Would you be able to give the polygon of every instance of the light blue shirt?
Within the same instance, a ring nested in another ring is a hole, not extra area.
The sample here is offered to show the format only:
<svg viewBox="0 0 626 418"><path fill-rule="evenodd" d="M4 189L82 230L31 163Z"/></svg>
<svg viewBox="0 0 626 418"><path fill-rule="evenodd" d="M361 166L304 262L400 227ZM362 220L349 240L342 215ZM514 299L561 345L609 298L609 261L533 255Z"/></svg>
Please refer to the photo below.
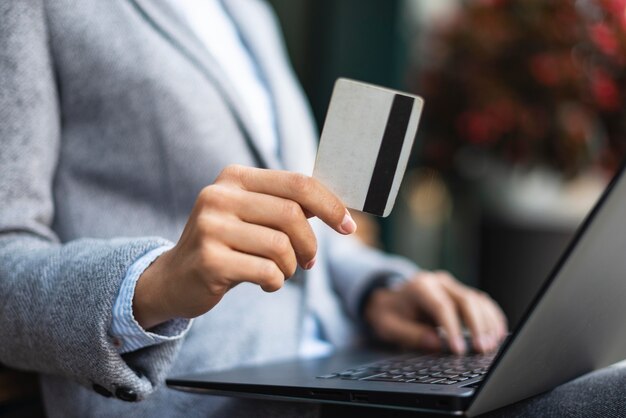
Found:
<svg viewBox="0 0 626 418"><path fill-rule="evenodd" d="M239 36L237 29L219 0L171 0L171 6L177 10L220 65L247 107L259 133L260 145L271 152L278 153L278 136L275 125L275 113L271 96L260 76L257 66ZM145 269L160 255L171 247L160 247L139 258L129 269L123 281L113 309L113 319L110 333L114 343L120 353L133 351L166 341L183 337L191 325L191 320L177 319L158 326L150 332L143 329L133 317L132 302L137 281ZM327 354L332 351L332 345L322 338L319 321L312 313L305 315L303 326L303 336L299 350L301 356L312 357Z"/></svg>
<svg viewBox="0 0 626 418"><path fill-rule="evenodd" d="M141 275L157 257L172 247L170 246L163 246L155 249L142 256L132 264L122 282L118 296L113 307L113 319L110 332L114 344L120 353L124 353L133 351L156 344L182 337L191 326L191 320L185 319L176 319L156 327L152 332L144 330L134 317L132 305L136 283Z"/></svg>

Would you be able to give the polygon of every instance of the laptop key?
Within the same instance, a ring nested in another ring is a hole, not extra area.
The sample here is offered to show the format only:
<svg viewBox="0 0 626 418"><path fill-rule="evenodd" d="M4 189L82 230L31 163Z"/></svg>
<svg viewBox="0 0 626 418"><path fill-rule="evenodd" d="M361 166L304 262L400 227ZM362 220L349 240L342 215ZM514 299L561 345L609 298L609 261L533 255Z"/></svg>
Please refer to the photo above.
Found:
<svg viewBox="0 0 626 418"><path fill-rule="evenodd" d="M444 379L439 378L435 378L427 377L426 378L419 380L415 380L411 383L420 383L427 384L434 383Z"/></svg>
<svg viewBox="0 0 626 418"><path fill-rule="evenodd" d="M457 383L456 381L452 380L451 380L444 379L439 381L433 382L431 383L440 384L449 385Z"/></svg>
<svg viewBox="0 0 626 418"><path fill-rule="evenodd" d="M377 375L377 373L367 372L360 372L351 375L345 376L341 375L340 378L344 380L358 380Z"/></svg>
<svg viewBox="0 0 626 418"><path fill-rule="evenodd" d="M334 378L338 376L338 374L336 373L331 373L323 375L315 377L321 379L325 379Z"/></svg>
<svg viewBox="0 0 626 418"><path fill-rule="evenodd" d="M369 381L373 381L394 382L407 382L410 380L414 380L412 379L407 379L398 377L382 376L375 376L365 379L365 380Z"/></svg>

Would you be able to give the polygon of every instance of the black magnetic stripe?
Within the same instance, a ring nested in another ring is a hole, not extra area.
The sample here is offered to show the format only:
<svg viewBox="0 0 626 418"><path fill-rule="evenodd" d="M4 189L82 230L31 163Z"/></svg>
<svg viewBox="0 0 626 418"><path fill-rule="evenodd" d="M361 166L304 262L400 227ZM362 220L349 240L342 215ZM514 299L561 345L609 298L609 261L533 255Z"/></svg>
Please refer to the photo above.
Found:
<svg viewBox="0 0 626 418"><path fill-rule="evenodd" d="M381 216L384 212L393 182L413 107L414 102L414 98L402 95L395 95L392 104L375 165L363 209L366 212Z"/></svg>

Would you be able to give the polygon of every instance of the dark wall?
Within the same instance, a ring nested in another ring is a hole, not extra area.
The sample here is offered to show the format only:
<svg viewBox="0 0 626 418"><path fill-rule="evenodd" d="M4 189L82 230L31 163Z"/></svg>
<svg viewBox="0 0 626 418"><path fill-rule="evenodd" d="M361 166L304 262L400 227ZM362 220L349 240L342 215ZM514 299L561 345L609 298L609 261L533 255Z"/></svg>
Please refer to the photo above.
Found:
<svg viewBox="0 0 626 418"><path fill-rule="evenodd" d="M297 73L311 102L316 119L321 127L334 82L339 77L347 77L395 88L403 88L404 73L407 56L407 49L399 25L401 18L401 0L270 0L276 10L285 34L288 48Z"/></svg>

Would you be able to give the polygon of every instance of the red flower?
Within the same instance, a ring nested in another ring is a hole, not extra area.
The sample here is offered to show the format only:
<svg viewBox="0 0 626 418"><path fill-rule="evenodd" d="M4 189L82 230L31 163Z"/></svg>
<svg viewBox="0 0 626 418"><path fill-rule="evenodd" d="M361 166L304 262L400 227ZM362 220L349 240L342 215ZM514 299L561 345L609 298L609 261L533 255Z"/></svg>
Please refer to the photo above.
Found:
<svg viewBox="0 0 626 418"><path fill-rule="evenodd" d="M596 70L591 77L591 89L594 99L601 108L608 111L615 111L619 109L621 105L621 99L619 89L613 79L605 72L601 70Z"/></svg>
<svg viewBox="0 0 626 418"><path fill-rule="evenodd" d="M604 54L611 56L615 56L619 51L619 44L614 32L611 28L604 23L593 24L589 29L589 33L592 40L600 49Z"/></svg>
<svg viewBox="0 0 626 418"><path fill-rule="evenodd" d="M626 0L547 1L541 0L461 0L456 18L456 24L437 34L429 44L438 60L423 60L433 64L425 71L438 80L423 87L424 98L436 112L425 114L425 129L429 130L426 141L435 143L432 147L440 151L437 161L445 161L444 170L453 169L454 153L462 148L474 149L497 158L522 164L547 164L562 171L566 175L574 175L592 164L604 164L613 167L606 155L626 155L626 59ZM601 142L595 132L603 132Z"/></svg>
<svg viewBox="0 0 626 418"><path fill-rule="evenodd" d="M623 14L626 10L626 0L603 0L602 3L604 7L609 13L614 14Z"/></svg>
<svg viewBox="0 0 626 418"><path fill-rule="evenodd" d="M622 29L626 29L626 0L602 0L601 4L608 14L615 17L616 21L620 23Z"/></svg>

